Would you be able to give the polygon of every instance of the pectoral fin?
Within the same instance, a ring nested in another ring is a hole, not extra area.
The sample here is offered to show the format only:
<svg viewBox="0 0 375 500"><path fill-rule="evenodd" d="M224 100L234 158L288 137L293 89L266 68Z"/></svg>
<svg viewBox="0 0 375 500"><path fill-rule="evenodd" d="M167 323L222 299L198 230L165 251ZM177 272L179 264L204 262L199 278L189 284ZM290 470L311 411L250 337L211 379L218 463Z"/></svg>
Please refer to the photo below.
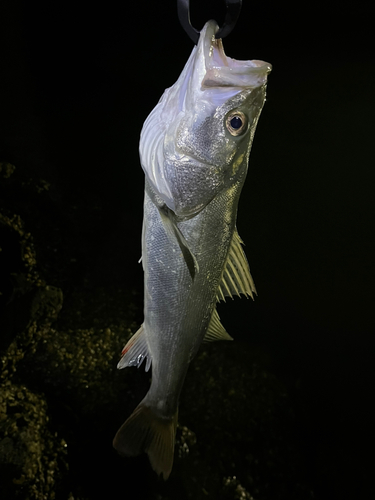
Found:
<svg viewBox="0 0 375 500"><path fill-rule="evenodd" d="M166 205L164 200L158 195L146 178L145 187L146 192L159 211L163 225L169 238L174 242L177 241L189 271L192 280L194 280L195 274L199 272L199 268L197 260L195 256L190 249L188 244L184 236L178 227L176 214Z"/></svg>
<svg viewBox="0 0 375 500"><path fill-rule="evenodd" d="M165 229L168 235L173 241L177 241L191 276L192 280L194 280L195 274L199 272L199 268L197 260L195 256L191 251L187 242L184 236L180 230L177 225L176 218L175 214L165 205L158 209Z"/></svg>
<svg viewBox="0 0 375 500"><path fill-rule="evenodd" d="M232 240L227 260L220 285L218 290L217 299L218 301L223 300L225 301L225 296L229 296L233 299L233 295L238 295L243 294L254 299L253 293L257 293L253 279L251 275L248 263L244 252L241 245L242 241L236 229L235 229Z"/></svg>

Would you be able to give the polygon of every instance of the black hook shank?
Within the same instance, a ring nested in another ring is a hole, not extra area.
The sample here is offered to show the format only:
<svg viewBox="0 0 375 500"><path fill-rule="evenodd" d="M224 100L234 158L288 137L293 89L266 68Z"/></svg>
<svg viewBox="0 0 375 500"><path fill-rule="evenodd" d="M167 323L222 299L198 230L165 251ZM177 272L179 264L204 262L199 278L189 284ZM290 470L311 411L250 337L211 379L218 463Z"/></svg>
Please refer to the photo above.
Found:
<svg viewBox="0 0 375 500"><path fill-rule="evenodd" d="M242 0L225 0L226 8L226 15L224 23L219 29L215 36L217 38L224 38L232 31L238 19L241 10ZM177 0L178 15L180 23L191 39L196 44L198 43L200 32L191 25L190 18L190 0Z"/></svg>

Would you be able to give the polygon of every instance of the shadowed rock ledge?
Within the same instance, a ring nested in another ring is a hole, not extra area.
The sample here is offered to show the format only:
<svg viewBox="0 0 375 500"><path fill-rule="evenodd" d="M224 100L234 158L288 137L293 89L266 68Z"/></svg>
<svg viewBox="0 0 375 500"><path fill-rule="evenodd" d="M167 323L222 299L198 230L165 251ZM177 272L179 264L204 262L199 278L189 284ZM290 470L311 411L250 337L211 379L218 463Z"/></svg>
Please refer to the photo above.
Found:
<svg viewBox="0 0 375 500"><path fill-rule="evenodd" d="M273 374L265 354L247 344L236 342L203 345L189 370L181 400L174 469L166 484L155 476L145 456L123 460L112 448L112 439L117 429L147 391L150 375L135 369L117 371L116 366L123 345L142 320L142 294L133 290L131 282L125 283L115 279L103 280L103 258L96 241L106 238L107 221L97 200L69 198L56 194L48 181L28 178L21 169L3 161L0 165L0 350L1 358L0 393L0 497L36 500L92 500L98 498L129 498L142 485L141 498L153 500L196 499L299 500L314 498L304 481L295 435L293 410L284 386ZM120 266L129 265L124 257L115 259L124 249L113 249L113 275Z"/></svg>

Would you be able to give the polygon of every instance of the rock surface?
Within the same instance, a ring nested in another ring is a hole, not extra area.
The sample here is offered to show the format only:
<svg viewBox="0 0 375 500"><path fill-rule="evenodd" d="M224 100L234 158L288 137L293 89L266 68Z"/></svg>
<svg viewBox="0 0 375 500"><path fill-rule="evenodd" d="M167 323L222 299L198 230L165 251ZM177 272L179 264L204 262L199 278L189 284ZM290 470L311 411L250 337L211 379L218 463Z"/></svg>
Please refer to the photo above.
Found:
<svg viewBox="0 0 375 500"><path fill-rule="evenodd" d="M117 371L116 366L121 348L142 319L142 295L132 289L131 283L110 283L97 279L98 260L92 259L91 247L100 228L101 208L77 199L67 202L51 195L49 181L30 179L18 168L3 161L0 165L0 259L1 348L0 406L0 497L36 500L92 500L98 498L130 498L135 490L142 489L139 498L154 500L190 499L301 500L313 497L304 482L296 438L293 431L294 417L291 402L282 383L272 373L267 355L239 342L204 345L190 368L181 400L174 469L168 482L160 481L151 469L145 456L124 461L112 448L112 439L117 429L147 391L150 375L134 369ZM93 213L99 223L93 223Z"/></svg>

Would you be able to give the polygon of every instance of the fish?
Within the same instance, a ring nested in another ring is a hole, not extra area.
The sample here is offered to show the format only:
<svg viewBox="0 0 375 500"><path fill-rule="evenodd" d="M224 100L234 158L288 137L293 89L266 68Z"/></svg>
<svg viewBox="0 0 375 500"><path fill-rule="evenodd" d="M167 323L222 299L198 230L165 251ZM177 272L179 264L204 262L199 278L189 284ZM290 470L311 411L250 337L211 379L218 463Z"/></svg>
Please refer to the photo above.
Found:
<svg viewBox="0 0 375 500"><path fill-rule="evenodd" d="M173 464L179 398L189 366L203 341L233 340L222 325L215 305L227 296L242 295L253 298L256 289L236 226L239 197L247 174L250 150L258 120L265 101L267 78L272 66L260 60L240 61L226 56L221 39L216 39L217 23L211 20L201 30L199 40L175 84L165 90L160 100L145 121L141 131L139 148L140 160L145 176L144 213L142 233L142 262L144 273L144 322L124 347L118 367L139 366L145 361L145 370L152 368L151 384L147 394L118 431L113 441L114 448L123 456L135 456L146 452L154 471L165 480L169 477Z"/></svg>

